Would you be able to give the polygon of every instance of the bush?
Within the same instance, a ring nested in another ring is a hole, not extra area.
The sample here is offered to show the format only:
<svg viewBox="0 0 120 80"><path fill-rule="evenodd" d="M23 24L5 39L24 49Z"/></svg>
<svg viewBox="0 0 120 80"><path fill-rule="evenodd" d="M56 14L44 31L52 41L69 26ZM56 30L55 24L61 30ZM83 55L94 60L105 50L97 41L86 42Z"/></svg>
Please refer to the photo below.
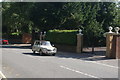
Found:
<svg viewBox="0 0 120 80"><path fill-rule="evenodd" d="M76 41L77 37L76 39L77 30L49 30L46 35L46 40L48 40L52 42L53 43L61 44L72 45L76 45Z"/></svg>
<svg viewBox="0 0 120 80"><path fill-rule="evenodd" d="M77 30L49 30L46 35L46 40L48 40L52 42L53 43L61 44L70 45L76 45L77 41L77 37L76 33L77 35ZM93 35L90 31L88 32L83 31L83 35L84 33L83 38L83 46L86 47L91 47L93 45L96 47L105 46L105 41L106 43L105 37L104 39L102 32L100 35L94 36Z"/></svg>
<svg viewBox="0 0 120 80"><path fill-rule="evenodd" d="M14 32L16 33L12 33L9 35L20 35L20 33L18 32Z"/></svg>

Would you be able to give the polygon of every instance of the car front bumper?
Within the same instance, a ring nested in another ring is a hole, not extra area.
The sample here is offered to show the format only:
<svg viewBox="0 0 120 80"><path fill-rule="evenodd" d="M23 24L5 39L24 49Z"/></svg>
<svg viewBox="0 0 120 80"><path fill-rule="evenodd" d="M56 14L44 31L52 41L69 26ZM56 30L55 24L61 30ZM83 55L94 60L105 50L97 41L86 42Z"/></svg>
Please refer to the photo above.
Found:
<svg viewBox="0 0 120 80"><path fill-rule="evenodd" d="M58 52L56 51L42 51L43 53L48 54L52 54Z"/></svg>

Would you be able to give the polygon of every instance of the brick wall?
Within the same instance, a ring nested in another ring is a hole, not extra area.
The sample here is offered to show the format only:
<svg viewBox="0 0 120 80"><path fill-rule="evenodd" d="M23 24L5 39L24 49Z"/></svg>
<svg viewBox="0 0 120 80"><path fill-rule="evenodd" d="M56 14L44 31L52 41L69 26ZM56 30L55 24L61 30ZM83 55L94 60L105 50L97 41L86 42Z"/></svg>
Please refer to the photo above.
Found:
<svg viewBox="0 0 120 80"><path fill-rule="evenodd" d="M32 39L32 35L28 33L24 33L22 36L22 43L31 43Z"/></svg>

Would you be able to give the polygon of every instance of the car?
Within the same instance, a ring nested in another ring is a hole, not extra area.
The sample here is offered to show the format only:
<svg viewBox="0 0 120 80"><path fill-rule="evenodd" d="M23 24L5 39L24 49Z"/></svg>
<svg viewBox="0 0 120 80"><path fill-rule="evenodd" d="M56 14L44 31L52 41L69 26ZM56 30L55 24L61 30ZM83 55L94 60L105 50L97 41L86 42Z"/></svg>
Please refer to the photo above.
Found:
<svg viewBox="0 0 120 80"><path fill-rule="evenodd" d="M55 55L57 52L57 48L52 45L51 45L50 41L44 41L36 40L33 45L32 48L33 53L36 53L37 52L41 55L45 54L55 56Z"/></svg>
<svg viewBox="0 0 120 80"><path fill-rule="evenodd" d="M0 44L9 44L9 41L6 39L0 39Z"/></svg>

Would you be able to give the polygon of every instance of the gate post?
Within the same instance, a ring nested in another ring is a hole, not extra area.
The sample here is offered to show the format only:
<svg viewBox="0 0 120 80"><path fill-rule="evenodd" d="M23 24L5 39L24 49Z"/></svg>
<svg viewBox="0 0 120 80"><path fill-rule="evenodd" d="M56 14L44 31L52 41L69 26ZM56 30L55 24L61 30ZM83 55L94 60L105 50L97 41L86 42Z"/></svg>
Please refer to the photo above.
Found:
<svg viewBox="0 0 120 80"><path fill-rule="evenodd" d="M79 29L79 33L77 35L77 44L76 51L77 53L81 53L82 52L83 44L83 34L81 33L82 31L83 30Z"/></svg>
<svg viewBox="0 0 120 80"><path fill-rule="evenodd" d="M116 32L111 32L112 28L110 26L109 29L110 30L106 35L106 57L110 58L114 58L117 59L115 58L120 59L120 43L119 45L120 41L120 38L119 29L117 26L115 29Z"/></svg>
<svg viewBox="0 0 120 80"><path fill-rule="evenodd" d="M115 27L115 34L113 36L113 47L112 54L115 54L113 55L116 59L120 59L120 36L119 32L120 28L119 27Z"/></svg>
<svg viewBox="0 0 120 80"><path fill-rule="evenodd" d="M106 57L111 58L112 58L112 49L113 43L112 45L113 37L113 33L110 33L106 34Z"/></svg>
<svg viewBox="0 0 120 80"><path fill-rule="evenodd" d="M113 36L113 46L112 50L113 58L120 59L120 34L116 34L114 35Z"/></svg>

